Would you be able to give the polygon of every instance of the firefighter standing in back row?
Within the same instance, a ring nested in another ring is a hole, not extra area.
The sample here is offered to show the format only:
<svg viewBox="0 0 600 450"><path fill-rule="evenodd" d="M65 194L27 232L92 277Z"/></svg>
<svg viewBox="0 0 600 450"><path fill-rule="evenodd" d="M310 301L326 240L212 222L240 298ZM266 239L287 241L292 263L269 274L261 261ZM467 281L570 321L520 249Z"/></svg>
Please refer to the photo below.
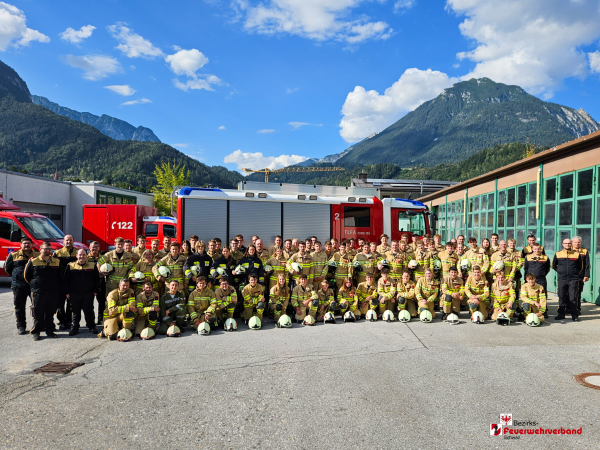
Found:
<svg viewBox="0 0 600 450"><path fill-rule="evenodd" d="M563 249L555 253L552 263L552 269L557 272L558 279L557 292L559 299L559 303L558 314L554 320L561 320L565 319L565 314L570 313L573 321L579 321L579 313L577 307L577 300L579 293L579 277L583 267L583 261L580 253L572 249L572 244L571 240L567 238L562 241Z"/></svg>
<svg viewBox="0 0 600 450"><path fill-rule="evenodd" d="M180 254L180 247L178 243L174 242L170 244L170 249L169 254L162 258L152 269L153 272L157 281L162 281L166 283L169 283L174 280L178 282L179 287L182 291L187 292L187 279L184 275L183 267L186 262L186 258ZM160 275L158 269L162 266L166 266L170 272L170 276L166 279Z"/></svg>
<svg viewBox="0 0 600 450"><path fill-rule="evenodd" d="M69 235L65 235L63 239L63 246L61 249L54 251L53 257L60 261L60 271L61 277L64 276L65 270L68 264L77 260L76 256L77 250L73 247L74 241L73 236ZM71 328L72 324L72 315L71 302L66 296L66 292L61 292L59 297L57 314L57 318L59 321L59 330L66 330Z"/></svg>
<svg viewBox="0 0 600 450"><path fill-rule="evenodd" d="M4 270L11 278L11 288L13 292L13 298L18 334L23 335L27 333L26 328L26 308L27 298L31 296L31 291L30 286L23 277L26 265L30 259L38 257L40 253L32 249L32 240L28 237L21 238L21 247L18 251L9 253L5 263Z"/></svg>
<svg viewBox="0 0 600 450"><path fill-rule="evenodd" d="M67 297L71 303L72 311L72 328L68 336L74 336L79 332L81 317L81 312L83 309L86 325L91 333L98 334L98 331L95 326L94 307L94 297L98 293L99 283L99 276L96 264L88 260L86 250L80 248L77 252L77 261L69 263L66 268L63 277L63 286Z"/></svg>
<svg viewBox="0 0 600 450"><path fill-rule="evenodd" d="M106 281L105 277L98 272L99 282L98 290L96 294L96 301L98 306L97 311L97 315L96 324L99 325L103 324L103 316L105 308L106 300ZM93 263L98 267L98 262L102 256L99 252L100 244L96 241L92 241L89 245L90 250L87 256L88 260Z"/></svg>
<svg viewBox="0 0 600 450"><path fill-rule="evenodd" d="M589 252L586 248L582 247L582 238L579 236L574 236L572 239L572 246L573 250L579 252L581 256L582 260L582 269L579 274L578 290L577 305L578 314L581 314L581 297L584 287L584 283L588 282L590 278L590 257Z"/></svg>

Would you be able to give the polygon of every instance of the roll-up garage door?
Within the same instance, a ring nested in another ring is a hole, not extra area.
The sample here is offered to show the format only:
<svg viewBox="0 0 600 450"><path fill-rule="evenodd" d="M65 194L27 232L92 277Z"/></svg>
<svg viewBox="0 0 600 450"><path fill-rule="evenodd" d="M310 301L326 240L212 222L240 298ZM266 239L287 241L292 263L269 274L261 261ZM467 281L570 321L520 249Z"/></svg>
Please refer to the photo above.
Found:
<svg viewBox="0 0 600 450"><path fill-rule="evenodd" d="M331 238L331 210L330 205L317 204L287 203L284 206L284 216L283 233L284 239L288 239L298 238L302 240L314 235L323 243Z"/></svg>
<svg viewBox="0 0 600 450"><path fill-rule="evenodd" d="M225 244L227 241L227 200L214 200L191 198L186 198L184 201L184 210L183 239L189 239L189 235L196 235L202 240L207 241L216 237L220 238Z"/></svg>
<svg viewBox="0 0 600 450"><path fill-rule="evenodd" d="M239 234L244 235L244 242L251 242L252 235L258 235L262 240L265 247L271 246L276 236L281 234L281 203L273 202L247 201L231 201L230 202L230 216L229 233L231 238Z"/></svg>

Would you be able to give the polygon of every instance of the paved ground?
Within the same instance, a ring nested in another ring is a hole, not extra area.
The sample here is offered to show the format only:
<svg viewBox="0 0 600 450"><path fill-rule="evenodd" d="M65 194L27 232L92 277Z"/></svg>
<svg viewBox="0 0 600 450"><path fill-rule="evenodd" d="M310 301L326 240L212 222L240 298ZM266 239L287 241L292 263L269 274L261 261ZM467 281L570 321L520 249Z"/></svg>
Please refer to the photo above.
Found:
<svg viewBox="0 0 600 450"><path fill-rule="evenodd" d="M599 333L600 311L595 305L585 304L581 323L551 321L537 330L520 323L507 327L471 324L463 313L461 325L453 326L443 323L367 323L324 325L278 329L271 324L256 332L243 327L234 333L216 332L204 338L188 331L181 337L123 343L102 341L86 332L73 339L60 332L59 339L35 342L28 336L16 336L11 295L5 284L0 286L0 411L0 448L20 449L73 448L92 449L275 448L279 449L350 448L500 448L529 447L597 449L600 435L600 392L575 383L574 375L584 372L600 372ZM512 413L515 421L536 421L539 428L582 428L582 434L573 436L522 435L517 441L490 436L490 423L498 423L501 413ZM66 376L34 375L31 371L50 361L86 363Z"/></svg>

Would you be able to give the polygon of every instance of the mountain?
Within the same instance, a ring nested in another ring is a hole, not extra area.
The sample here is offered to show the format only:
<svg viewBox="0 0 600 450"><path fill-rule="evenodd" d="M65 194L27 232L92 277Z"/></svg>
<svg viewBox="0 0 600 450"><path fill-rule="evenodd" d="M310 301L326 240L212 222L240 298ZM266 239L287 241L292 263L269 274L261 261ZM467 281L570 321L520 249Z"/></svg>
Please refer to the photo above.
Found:
<svg viewBox="0 0 600 450"><path fill-rule="evenodd" d="M158 142L146 142L114 140L91 126L54 113L41 105L33 104L26 84L13 69L1 63L0 68L0 168L25 171L29 173L53 173L57 171L63 177L75 177L90 180L104 180L120 187L130 187L142 191L148 191L156 182L153 172L157 163L168 162L186 166L190 173L190 184L198 186L209 184L224 188L234 188L243 177L239 173L230 171L223 167L209 167L169 146Z"/></svg>
<svg viewBox="0 0 600 450"><path fill-rule="evenodd" d="M598 123L586 112L557 104L543 101L525 92L522 88L495 82L487 78L459 82L442 92L438 97L426 102L384 130L354 145L349 152L336 161L336 165L352 166L377 163L393 163L406 167L422 164L429 166L440 163L448 163L460 161L487 147L513 142L530 142L538 146L554 146L596 131L600 129Z"/></svg>
<svg viewBox="0 0 600 450"><path fill-rule="evenodd" d="M79 112L59 105L42 96L32 95L31 98L34 104L41 105L59 115L64 116L77 121L85 123L94 127L101 131L105 135L117 140L133 140L143 142L148 141L157 142L161 142L151 129L140 126L137 128L127 122L107 115L97 116L93 114L85 112Z"/></svg>

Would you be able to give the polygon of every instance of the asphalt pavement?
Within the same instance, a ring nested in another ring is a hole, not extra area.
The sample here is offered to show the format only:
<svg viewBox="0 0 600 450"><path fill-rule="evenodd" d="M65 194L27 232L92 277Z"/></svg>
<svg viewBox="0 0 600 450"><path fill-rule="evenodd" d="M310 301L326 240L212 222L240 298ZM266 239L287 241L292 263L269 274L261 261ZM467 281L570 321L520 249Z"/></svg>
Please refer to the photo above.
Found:
<svg viewBox="0 0 600 450"><path fill-rule="evenodd" d="M102 340L83 329L76 338L59 331L59 338L37 341L16 334L11 294L7 284L0 284L0 448L15 449L185 449L189 448L220 449L275 448L279 449L362 448L558 448L597 449L600 436L600 391L579 385L573 376L585 372L600 372L600 308L584 303L581 323L549 321L537 329L518 323L503 328L492 323L473 325L464 312L460 324L452 326L437 319L432 323L342 323L279 329L269 320L258 332L241 325L236 332L217 331L202 337L188 330L179 338L158 337L150 341L121 342ZM490 424L499 424L501 415L511 415L515 424L509 429L580 429L581 435L490 435ZM31 372L49 362L85 362L68 375L44 375ZM556 311L556 298L550 301L552 314Z"/></svg>

